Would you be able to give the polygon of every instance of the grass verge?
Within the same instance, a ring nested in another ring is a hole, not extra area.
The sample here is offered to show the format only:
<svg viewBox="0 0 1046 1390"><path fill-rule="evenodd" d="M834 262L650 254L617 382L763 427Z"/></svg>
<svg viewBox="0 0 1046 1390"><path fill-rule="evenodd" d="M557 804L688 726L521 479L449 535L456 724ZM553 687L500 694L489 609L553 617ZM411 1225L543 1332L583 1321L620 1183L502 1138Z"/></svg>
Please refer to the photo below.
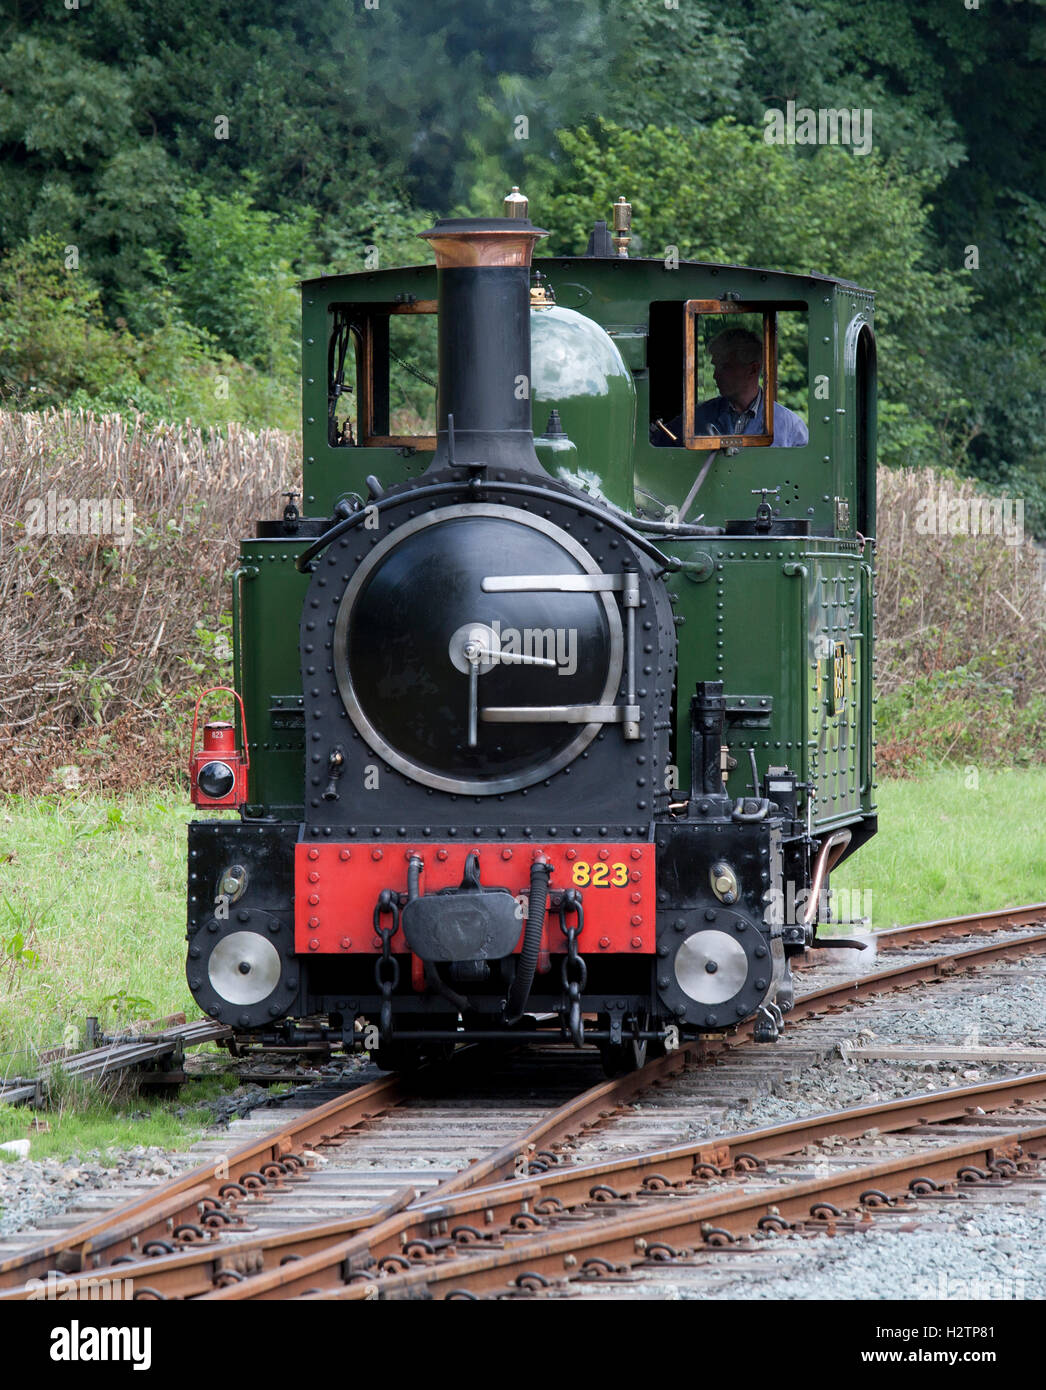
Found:
<svg viewBox="0 0 1046 1390"><path fill-rule="evenodd" d="M931 772L915 780L888 781L879 787L879 834L832 874L832 890L845 889L870 905L873 926L877 929L1046 900L1046 771L1041 769L989 771L970 765Z"/></svg>
<svg viewBox="0 0 1046 1390"><path fill-rule="evenodd" d="M10 797L0 801L0 1076L33 1071L41 1050L63 1046L80 1047L85 1018L95 1015L108 1031L135 1019L160 1017L182 1010L196 1012L184 978L185 826L193 811L179 793L155 792L112 800L69 793L33 798Z"/></svg>
<svg viewBox="0 0 1046 1390"><path fill-rule="evenodd" d="M213 1075L187 1081L175 1097L159 1098L122 1086L118 1091L107 1093L95 1083L62 1090L46 1111L35 1111L24 1106L0 1104L0 1142L29 1138L31 1159L59 1161L96 1153L95 1161L105 1166L115 1164L114 1154L141 1146L182 1151L194 1142L215 1119L215 1103L235 1090L239 1084L234 1075Z"/></svg>

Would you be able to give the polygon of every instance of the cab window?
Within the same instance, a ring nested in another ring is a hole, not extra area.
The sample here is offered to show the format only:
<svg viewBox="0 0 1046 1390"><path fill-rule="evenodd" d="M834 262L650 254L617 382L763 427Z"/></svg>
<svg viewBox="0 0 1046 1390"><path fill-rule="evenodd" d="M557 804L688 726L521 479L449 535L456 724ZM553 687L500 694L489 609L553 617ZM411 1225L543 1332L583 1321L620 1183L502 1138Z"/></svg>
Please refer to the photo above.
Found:
<svg viewBox="0 0 1046 1390"><path fill-rule="evenodd" d="M328 443L333 447L371 446L410 447L425 451L436 447L437 306L436 300L403 302L331 305L328 341Z"/></svg>
<svg viewBox="0 0 1046 1390"><path fill-rule="evenodd" d="M801 302L746 302L739 300L689 300L652 303L649 334L650 438L655 446L699 450L758 447L796 447L808 442L809 396L806 304Z"/></svg>

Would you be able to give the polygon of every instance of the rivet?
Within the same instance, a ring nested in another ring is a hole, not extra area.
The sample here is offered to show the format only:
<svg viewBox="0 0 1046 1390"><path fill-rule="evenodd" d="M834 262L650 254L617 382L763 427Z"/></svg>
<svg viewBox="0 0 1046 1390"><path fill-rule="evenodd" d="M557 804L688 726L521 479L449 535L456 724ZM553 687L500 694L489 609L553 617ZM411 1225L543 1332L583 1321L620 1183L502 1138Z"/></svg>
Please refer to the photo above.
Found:
<svg viewBox="0 0 1046 1390"><path fill-rule="evenodd" d="M342 937L340 940L340 945L342 949L347 950L351 948L352 942L350 937Z"/></svg>
<svg viewBox="0 0 1046 1390"><path fill-rule="evenodd" d="M379 848L374 848L371 853L372 860L379 861L383 858L383 851Z"/></svg>
<svg viewBox="0 0 1046 1390"><path fill-rule="evenodd" d="M320 850L316 847L311 847L308 851L308 858L311 860L315 860L319 858Z"/></svg>
<svg viewBox="0 0 1046 1390"><path fill-rule="evenodd" d="M599 939L598 946L602 949L608 949L611 945L611 938L604 936Z"/></svg>
<svg viewBox="0 0 1046 1390"><path fill-rule="evenodd" d="M320 877L319 873L317 871L313 871L308 874L308 882L315 883L319 881Z"/></svg>
<svg viewBox="0 0 1046 1390"><path fill-rule="evenodd" d="M437 851L437 859L440 861L446 861L449 856L449 851L444 848L442 848Z"/></svg>
<svg viewBox="0 0 1046 1390"><path fill-rule="evenodd" d="M317 938L310 938L309 943L309 947L310 951L314 951L319 949L319 942Z"/></svg>
<svg viewBox="0 0 1046 1390"><path fill-rule="evenodd" d="M348 861L351 857L351 851L347 848L342 848L339 853L339 859L343 861Z"/></svg>
<svg viewBox="0 0 1046 1390"><path fill-rule="evenodd" d="M641 948L643 943L641 936L633 936L631 939L631 946L635 949Z"/></svg>
<svg viewBox="0 0 1046 1390"><path fill-rule="evenodd" d="M643 920L641 915L633 915L631 918L631 925L636 926L641 926Z"/></svg>

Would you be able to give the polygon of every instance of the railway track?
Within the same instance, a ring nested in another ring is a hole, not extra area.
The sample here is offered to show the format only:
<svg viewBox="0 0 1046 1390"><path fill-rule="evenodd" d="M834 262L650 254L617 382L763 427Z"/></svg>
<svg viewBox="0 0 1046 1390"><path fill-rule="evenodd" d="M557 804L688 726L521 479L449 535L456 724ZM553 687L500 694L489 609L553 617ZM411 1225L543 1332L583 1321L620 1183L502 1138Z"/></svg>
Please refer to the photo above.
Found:
<svg viewBox="0 0 1046 1390"><path fill-rule="evenodd" d="M762 1232L834 1233L860 1228L880 1212L916 1216L920 1198L951 1198L978 1185L1043 1181L1042 1159L1046 1159L1046 1072L1004 1082L817 1116L809 1120L600 1164L564 1167L527 1182L477 1190L458 1204L425 1202L336 1247L261 1275L246 1288L236 1284L206 1296L213 1299L290 1297L351 1299L452 1298L542 1292L559 1282L627 1275L636 1265L689 1262L703 1252L732 1248ZM885 1133L895 1140L886 1156L868 1154L852 1142L827 1173L804 1174L810 1163L794 1155L826 1140L877 1138ZM986 1112L991 1123L964 1125L973 1110Z"/></svg>
<svg viewBox="0 0 1046 1390"><path fill-rule="evenodd" d="M734 1058L757 1070L779 1051L747 1044L742 1030L678 1051L621 1080L586 1086L586 1064L570 1049L522 1055L511 1063L513 1090L505 1096L507 1071L462 1054L415 1082L387 1077L311 1108L229 1152L212 1150L203 1164L140 1199L0 1261L0 1298L27 1298L28 1281L48 1275L91 1277L106 1269L127 1279L138 1297L288 1297L310 1291L310 1261L342 1273L323 1290L350 1290L341 1276L362 1260L361 1276L377 1261L382 1295L389 1276L408 1282L388 1285L390 1296L422 1287L431 1270L431 1220L416 1213L438 1207L441 1223L456 1223L439 1237L437 1265L448 1266L446 1235L460 1223L464 1241L488 1242L492 1230L501 1231L501 1206L476 1205L475 1190L503 1188L512 1248L529 1215L523 1204L543 1201L544 1184L566 1181L561 1155L582 1136L624 1131L623 1144L643 1149L643 1116L637 1131L629 1105L640 1092L657 1095L670 1111L674 1085L687 1076L722 1092L736 1086ZM793 1016L820 1018L859 999L1046 947L1046 931L1039 931L1046 909L1040 905L1015 912L915 926L880 935L876 972L803 991ZM673 1146L723 1173L722 1142ZM633 1191L610 1159L608 1187L649 1209L648 1194L642 1183ZM421 1271L395 1267L416 1240ZM712 1095L703 1107L706 1124L725 1112ZM924 947L958 937L957 948L942 956ZM800 1067L804 1032L790 1028L785 1038L796 1040ZM460 1089L468 1070L472 1104L461 1102ZM696 1116L691 1096L682 1108L685 1120ZM583 1202L568 1226L589 1218ZM943 1106L966 1092L948 1091Z"/></svg>
<svg viewBox="0 0 1046 1390"><path fill-rule="evenodd" d="M156 1075L156 1079L165 1083L185 1080L181 1065L185 1049L199 1046L231 1036L231 1028L209 1020L198 1020L144 1033L105 1039L98 1045L75 1053L58 1053L32 1077L15 1077L0 1081L0 1103L42 1105L48 1095L54 1066L60 1066L64 1079L97 1080L125 1071L153 1068L166 1061L169 1069Z"/></svg>

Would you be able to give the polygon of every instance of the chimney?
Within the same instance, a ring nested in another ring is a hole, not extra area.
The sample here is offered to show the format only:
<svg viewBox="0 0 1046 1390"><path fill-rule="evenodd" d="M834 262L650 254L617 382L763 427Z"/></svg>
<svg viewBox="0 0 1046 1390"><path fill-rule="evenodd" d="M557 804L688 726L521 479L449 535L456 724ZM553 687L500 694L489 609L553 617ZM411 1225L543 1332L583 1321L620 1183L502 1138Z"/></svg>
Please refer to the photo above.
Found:
<svg viewBox="0 0 1046 1390"><path fill-rule="evenodd" d="M545 473L533 448L530 389L530 268L534 242L548 233L532 224L526 216L495 218L442 219L420 236L429 241L436 255L439 308L439 382L437 412L438 443L430 470L475 463ZM453 449L449 440L448 415L453 417Z"/></svg>

